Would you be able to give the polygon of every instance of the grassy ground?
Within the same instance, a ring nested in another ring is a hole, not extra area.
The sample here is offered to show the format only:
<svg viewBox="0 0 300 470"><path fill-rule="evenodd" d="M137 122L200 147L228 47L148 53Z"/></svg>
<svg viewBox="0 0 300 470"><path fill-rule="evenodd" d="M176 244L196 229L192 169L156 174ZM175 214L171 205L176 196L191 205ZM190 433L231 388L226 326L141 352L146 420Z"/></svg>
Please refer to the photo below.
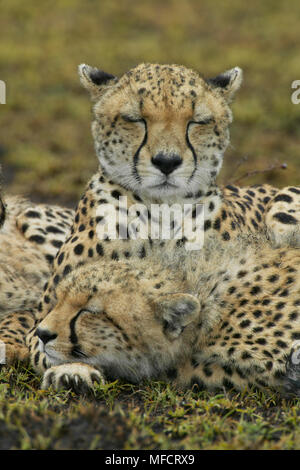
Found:
<svg viewBox="0 0 300 470"><path fill-rule="evenodd" d="M233 168L242 157L248 157L237 174L242 174L249 170L266 168L277 162L288 164L288 169L259 174L240 182L244 184L266 181L281 186L299 181L300 159L300 107L291 103L291 82L299 78L299 23L300 3L296 0L284 2L279 0L242 2L238 0L221 1L175 0L121 0L86 0L58 0L53 3L15 0L1 0L0 78L7 83L7 105L0 105L0 160L4 163L5 178L9 191L26 193L42 200L76 201L89 177L97 168L90 133L90 108L88 98L78 81L76 69L79 63L84 62L98 66L111 73L120 74L141 61L168 63L181 63L199 70L205 76L212 76L235 65L241 66L245 73L245 82L234 105L235 120L232 130L232 146L227 150L226 162L220 181L231 181Z"/></svg>
<svg viewBox="0 0 300 470"><path fill-rule="evenodd" d="M286 401L273 393L251 392L237 394L229 393L213 395L195 390L184 393L180 393L168 385L157 382L144 384L139 387L115 382L102 387L98 386L93 397L80 399L70 392L39 391L39 380L31 370L24 367L19 367L0 371L0 449L123 449L127 450L148 449L188 450L203 449L217 450L240 449L257 450L300 449L300 411L296 401Z"/></svg>
<svg viewBox="0 0 300 470"><path fill-rule="evenodd" d="M300 107L291 103L291 82L299 78L299 21L300 5L298 0L283 2L279 0L242 2L238 0L199 1L195 0L124 0L120 1L108 0L64 0L49 2L2 0L0 20L0 78L7 83L7 105L0 105L0 160L4 167L4 179L8 190L32 196L36 199L72 203L77 200L86 182L97 166L90 134L90 109L88 97L79 85L76 70L78 64L84 62L98 66L111 73L120 74L141 61L184 64L198 70L205 76L212 76L235 65L241 66L245 73L245 82L233 106L235 119L232 129L232 144L227 152L225 166L219 181L228 182L249 171L264 169L278 162L288 164L288 169L260 173L240 181L245 184L267 182L280 186L299 182L300 158ZM298 402L286 402L273 394L250 393L211 396L196 391L180 394L168 386L158 383L145 384L139 388L120 384L113 384L98 390L92 399L84 400L67 393L40 392L38 379L29 369L19 368L0 372L0 448L45 448L208 449L300 449L299 410ZM243 157L247 159L233 177L234 169Z"/></svg>

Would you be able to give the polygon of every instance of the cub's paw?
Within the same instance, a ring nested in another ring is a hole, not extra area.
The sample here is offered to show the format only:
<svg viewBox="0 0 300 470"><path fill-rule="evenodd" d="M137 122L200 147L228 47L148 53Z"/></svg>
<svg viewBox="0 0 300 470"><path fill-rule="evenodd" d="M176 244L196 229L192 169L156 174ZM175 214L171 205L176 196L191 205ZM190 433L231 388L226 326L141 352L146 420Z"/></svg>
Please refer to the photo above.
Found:
<svg viewBox="0 0 300 470"><path fill-rule="evenodd" d="M89 394L93 391L93 382L101 383L105 382L103 377L99 371L90 365L81 363L67 363L51 367L45 372L42 383L41 388L46 389L52 386L57 390L62 389L71 390L77 394Z"/></svg>

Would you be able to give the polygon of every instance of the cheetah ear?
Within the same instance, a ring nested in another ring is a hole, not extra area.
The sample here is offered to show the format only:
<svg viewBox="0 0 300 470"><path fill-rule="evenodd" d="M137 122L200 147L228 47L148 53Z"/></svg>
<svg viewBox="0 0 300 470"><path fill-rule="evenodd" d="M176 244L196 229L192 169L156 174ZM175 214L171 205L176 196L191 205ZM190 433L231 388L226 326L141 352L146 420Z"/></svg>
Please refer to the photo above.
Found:
<svg viewBox="0 0 300 470"><path fill-rule="evenodd" d="M81 83L90 93L92 101L97 101L100 97L104 91L105 87L112 85L118 81L117 77L114 76L98 69L85 64L80 64L78 67L78 71Z"/></svg>
<svg viewBox="0 0 300 470"><path fill-rule="evenodd" d="M208 84L214 88L218 89L225 98L227 102L231 102L236 92L240 88L243 78L243 71L239 67L235 67L213 78L206 80Z"/></svg>
<svg viewBox="0 0 300 470"><path fill-rule="evenodd" d="M200 305L198 300L195 296L188 294L169 294L160 298L158 302L158 312L163 321L163 329L165 334L171 339L177 338L188 324L195 320L199 314L200 310Z"/></svg>

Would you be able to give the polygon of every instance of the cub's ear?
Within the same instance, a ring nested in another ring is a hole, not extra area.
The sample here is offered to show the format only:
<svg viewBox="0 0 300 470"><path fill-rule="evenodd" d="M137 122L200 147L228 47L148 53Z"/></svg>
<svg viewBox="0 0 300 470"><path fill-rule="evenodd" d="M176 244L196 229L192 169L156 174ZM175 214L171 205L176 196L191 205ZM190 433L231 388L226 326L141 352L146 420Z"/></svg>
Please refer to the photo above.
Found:
<svg viewBox="0 0 300 470"><path fill-rule="evenodd" d="M188 324L195 320L199 314L200 310L200 305L198 299L192 295L188 294L169 294L160 298L158 302L158 313L163 322L164 333L171 339L177 338Z"/></svg>
<svg viewBox="0 0 300 470"><path fill-rule="evenodd" d="M78 65L78 71L81 83L90 93L92 101L97 101L107 86L117 82L118 78L112 75L98 69L85 64Z"/></svg>
<svg viewBox="0 0 300 470"><path fill-rule="evenodd" d="M240 88L243 78L243 71L239 67L235 67L215 77L206 80L208 84L214 88L218 89L225 98L227 102L231 102L236 92Z"/></svg>

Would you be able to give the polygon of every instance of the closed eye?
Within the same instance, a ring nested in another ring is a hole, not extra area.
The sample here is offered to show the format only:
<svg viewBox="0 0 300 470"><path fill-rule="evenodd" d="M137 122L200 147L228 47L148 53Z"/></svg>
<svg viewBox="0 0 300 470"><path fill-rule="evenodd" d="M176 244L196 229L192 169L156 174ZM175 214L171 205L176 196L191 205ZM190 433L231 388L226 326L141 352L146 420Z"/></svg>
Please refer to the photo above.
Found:
<svg viewBox="0 0 300 470"><path fill-rule="evenodd" d="M77 315L80 315L82 313L88 313L95 314L99 313L99 312L95 310L91 310L84 308L80 310Z"/></svg>
<svg viewBox="0 0 300 470"><path fill-rule="evenodd" d="M189 121L188 125L189 124L193 124L204 125L208 124L212 122L214 122L214 118L212 117L207 118L202 120L195 120Z"/></svg>
<svg viewBox="0 0 300 470"><path fill-rule="evenodd" d="M125 114L121 114L122 119L126 121L127 122L145 122L145 120L143 118L139 117L133 117Z"/></svg>

